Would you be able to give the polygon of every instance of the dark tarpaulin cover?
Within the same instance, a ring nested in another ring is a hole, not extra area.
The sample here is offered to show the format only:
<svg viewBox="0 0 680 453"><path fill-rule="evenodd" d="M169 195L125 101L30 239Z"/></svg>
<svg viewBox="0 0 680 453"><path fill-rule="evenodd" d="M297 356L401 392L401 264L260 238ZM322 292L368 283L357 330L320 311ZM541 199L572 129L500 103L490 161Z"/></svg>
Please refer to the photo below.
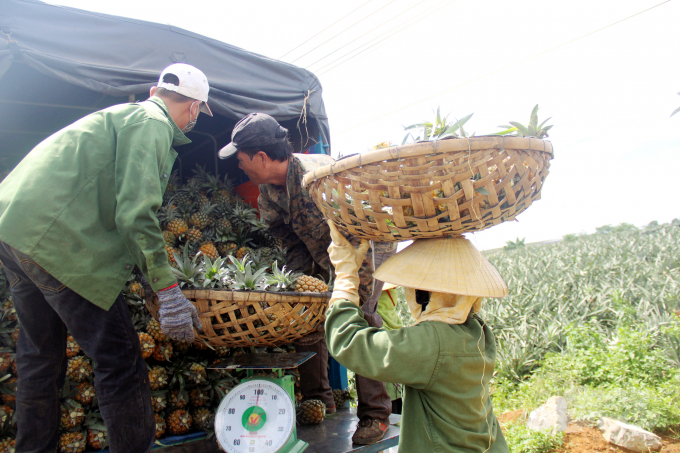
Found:
<svg viewBox="0 0 680 453"><path fill-rule="evenodd" d="M6 34L11 31L8 43L6 35L0 35L4 42L0 47L0 80L15 59L20 60L41 73L109 96L123 96L147 92L155 84L162 69L175 62L187 63L196 66L206 74L210 85L209 104L213 112L237 121L246 114L254 111L266 113L281 121L299 118L306 98L307 100L307 121L317 123L323 142L330 144L328 122L322 98L322 88L317 78L307 70L262 56L173 26L90 12L67 7L46 4L36 0L0 0L0 29Z"/></svg>

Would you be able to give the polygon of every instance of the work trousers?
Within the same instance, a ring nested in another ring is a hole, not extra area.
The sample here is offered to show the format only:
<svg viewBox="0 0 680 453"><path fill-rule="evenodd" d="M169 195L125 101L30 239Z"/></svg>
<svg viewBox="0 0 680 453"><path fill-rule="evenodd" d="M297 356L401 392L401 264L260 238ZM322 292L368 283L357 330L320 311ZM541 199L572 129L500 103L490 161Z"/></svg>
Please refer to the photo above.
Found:
<svg viewBox="0 0 680 453"><path fill-rule="evenodd" d="M108 311L98 307L71 290L43 269L29 257L0 242L0 260L8 280L21 327L17 345L17 361L18 379L16 397L17 427L16 451L23 453L56 452L60 421L60 390L64 384L67 364L66 347L67 330L71 334L87 356L94 361L95 387L99 407L108 431L109 446L111 453L145 453L150 451L155 437L155 420L151 405L147 366L141 355L139 339L133 325L128 307L121 295Z"/></svg>

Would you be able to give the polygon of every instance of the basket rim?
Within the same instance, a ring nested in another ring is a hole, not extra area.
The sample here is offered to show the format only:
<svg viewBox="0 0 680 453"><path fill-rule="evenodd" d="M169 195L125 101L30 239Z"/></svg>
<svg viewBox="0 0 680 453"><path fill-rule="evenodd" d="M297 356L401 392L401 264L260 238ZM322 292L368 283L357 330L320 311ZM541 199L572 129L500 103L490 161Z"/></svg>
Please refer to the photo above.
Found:
<svg viewBox="0 0 680 453"><path fill-rule="evenodd" d="M305 174L302 182L303 188L317 180L334 174L373 163L404 157L415 157L430 154L434 152L468 151L468 147L473 150L496 148L505 148L527 150L546 153L553 156L553 147L551 141L530 137L500 136L478 136L466 138L451 137L446 139L423 142L379 149L346 157L335 162L315 169Z"/></svg>
<svg viewBox="0 0 680 453"><path fill-rule="evenodd" d="M321 293L317 292L277 291L250 290L234 290L226 288L207 288L203 289L191 288L188 289L182 289L183 294L186 293L194 294L197 292L213 292L239 294L253 294L262 295L261 300L267 300L268 297L274 297L279 298L282 296L293 298L300 298L302 297L307 298L327 300L331 298L332 292L325 292Z"/></svg>

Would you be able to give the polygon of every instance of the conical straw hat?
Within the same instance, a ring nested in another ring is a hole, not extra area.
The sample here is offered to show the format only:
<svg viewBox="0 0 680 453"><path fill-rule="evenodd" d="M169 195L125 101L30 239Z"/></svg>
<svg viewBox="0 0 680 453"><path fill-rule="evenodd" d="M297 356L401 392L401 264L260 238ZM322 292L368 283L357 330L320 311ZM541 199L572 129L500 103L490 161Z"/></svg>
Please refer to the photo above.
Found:
<svg viewBox="0 0 680 453"><path fill-rule="evenodd" d="M507 286L494 266L464 237L457 236L450 238L424 239L415 240L410 246L386 260L377 270L374 275L376 279L400 286L430 291L482 297L497 298L508 296Z"/></svg>

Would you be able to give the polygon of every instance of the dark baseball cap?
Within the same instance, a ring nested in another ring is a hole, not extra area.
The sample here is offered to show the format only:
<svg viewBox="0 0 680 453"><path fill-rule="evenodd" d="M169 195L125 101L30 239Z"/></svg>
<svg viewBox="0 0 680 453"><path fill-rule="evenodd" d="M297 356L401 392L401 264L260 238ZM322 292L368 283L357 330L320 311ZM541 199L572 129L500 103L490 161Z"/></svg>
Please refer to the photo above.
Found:
<svg viewBox="0 0 680 453"><path fill-rule="evenodd" d="M235 126L232 132L232 141L219 151L219 157L225 159L232 156L240 149L272 145L286 140L288 130L283 127L272 117L263 113L250 113L240 120Z"/></svg>

